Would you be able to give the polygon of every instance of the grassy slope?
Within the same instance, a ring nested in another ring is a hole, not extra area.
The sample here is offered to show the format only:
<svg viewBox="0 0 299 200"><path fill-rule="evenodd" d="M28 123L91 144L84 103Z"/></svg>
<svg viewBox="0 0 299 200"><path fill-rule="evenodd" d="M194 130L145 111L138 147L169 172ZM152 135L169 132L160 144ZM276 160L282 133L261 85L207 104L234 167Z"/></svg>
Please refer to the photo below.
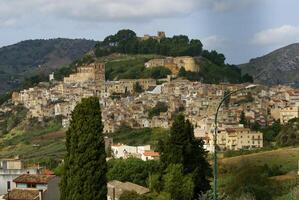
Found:
<svg viewBox="0 0 299 200"><path fill-rule="evenodd" d="M221 163L225 165L235 165L243 161L241 160L246 160L254 163L258 165L262 165L266 164L271 165L282 165L283 169L287 171L289 171L296 170L298 165L299 155L299 148L282 148L276 150L268 151L257 153L229 158L225 158L221 160Z"/></svg>
<svg viewBox="0 0 299 200"><path fill-rule="evenodd" d="M48 158L61 159L65 150L64 143L64 132L61 128L60 122L55 120L51 120L47 122L42 124L38 122L29 122L25 119L21 124L7 134L0 138L0 157L9 157L17 155L26 160L43 158L47 157Z"/></svg>
<svg viewBox="0 0 299 200"><path fill-rule="evenodd" d="M284 148L256 153L245 155L221 159L219 163L220 172L220 177L219 179L220 183L220 187L222 187L229 181L231 177L231 173L221 173L225 169L231 169L238 165L242 162L247 162L252 163L255 165L263 165L267 164L268 166L281 165L284 172L288 172L284 175L278 176L273 178L283 183L285 193L288 193L294 186L298 180L297 171L298 167L299 153L299 147L294 148L288 147L290 148ZM290 196L292 195L287 194L284 196L280 197L276 200L292 200L297 199Z"/></svg>

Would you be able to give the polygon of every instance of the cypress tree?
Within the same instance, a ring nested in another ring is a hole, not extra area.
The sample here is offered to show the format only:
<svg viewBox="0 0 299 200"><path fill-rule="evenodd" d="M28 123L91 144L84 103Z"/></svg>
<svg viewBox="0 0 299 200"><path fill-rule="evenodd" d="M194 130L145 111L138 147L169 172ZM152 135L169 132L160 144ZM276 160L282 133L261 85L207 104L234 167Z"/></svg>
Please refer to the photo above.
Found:
<svg viewBox="0 0 299 200"><path fill-rule="evenodd" d="M189 120L185 120L184 115L178 115L174 121L170 131L170 136L168 140L164 143L160 143L159 148L160 146L161 158L162 165L165 170L170 164L183 164L183 174L192 174L193 181L194 185L194 198L197 198L202 192L204 193L210 189L210 183L209 178L211 177L212 173L211 167L207 160L207 153L203 147L204 142L201 140L196 140L194 136L194 130L192 125Z"/></svg>
<svg viewBox="0 0 299 200"><path fill-rule="evenodd" d="M246 116L245 118L245 113L243 110L240 115L240 118L239 123L244 125L245 128L247 125Z"/></svg>
<svg viewBox="0 0 299 200"><path fill-rule="evenodd" d="M61 195L61 200L102 200L107 198L107 183L106 176L107 170L105 148L104 139L102 133L103 127L101 119L101 114L99 102L99 99L95 97L89 97L91 98L82 99L81 103L77 104L77 105L72 113L72 117L69 129L66 133L66 145L67 153L64 160L64 171L60 185Z"/></svg>

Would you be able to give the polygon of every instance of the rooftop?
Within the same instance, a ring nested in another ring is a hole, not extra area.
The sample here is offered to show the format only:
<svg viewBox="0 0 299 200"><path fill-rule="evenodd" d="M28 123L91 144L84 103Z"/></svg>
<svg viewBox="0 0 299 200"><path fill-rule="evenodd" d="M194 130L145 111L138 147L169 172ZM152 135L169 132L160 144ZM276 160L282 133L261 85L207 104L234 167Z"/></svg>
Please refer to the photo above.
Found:
<svg viewBox="0 0 299 200"><path fill-rule="evenodd" d="M13 180L16 183L33 183L46 184L52 179L56 176L54 175L46 175L30 174L24 174L18 177Z"/></svg>
<svg viewBox="0 0 299 200"><path fill-rule="evenodd" d="M14 200L39 200L39 191L35 189L13 189L9 194L9 199ZM8 195L6 194L4 197L4 199L8 199Z"/></svg>
<svg viewBox="0 0 299 200"><path fill-rule="evenodd" d="M159 152L149 151L147 151L142 154L145 156L159 157L160 156Z"/></svg>

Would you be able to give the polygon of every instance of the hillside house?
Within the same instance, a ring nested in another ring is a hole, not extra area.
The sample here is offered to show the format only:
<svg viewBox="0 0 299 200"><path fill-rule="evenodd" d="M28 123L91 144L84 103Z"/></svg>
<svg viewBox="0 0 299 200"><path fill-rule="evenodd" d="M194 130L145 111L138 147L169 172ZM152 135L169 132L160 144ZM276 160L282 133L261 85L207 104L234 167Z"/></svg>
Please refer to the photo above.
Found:
<svg viewBox="0 0 299 200"><path fill-rule="evenodd" d="M8 192L4 197L5 200L13 200L11 199L20 200L59 200L60 195L59 188L59 184L60 178L54 175L49 175L29 174L23 174L13 180L17 187L13 189Z"/></svg>

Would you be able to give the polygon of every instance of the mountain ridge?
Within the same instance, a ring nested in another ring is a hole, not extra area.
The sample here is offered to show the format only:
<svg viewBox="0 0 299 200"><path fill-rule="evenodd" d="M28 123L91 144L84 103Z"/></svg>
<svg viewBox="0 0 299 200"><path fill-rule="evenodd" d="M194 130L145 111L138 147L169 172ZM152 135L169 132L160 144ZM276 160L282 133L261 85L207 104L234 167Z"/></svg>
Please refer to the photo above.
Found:
<svg viewBox="0 0 299 200"><path fill-rule="evenodd" d="M294 43L275 50L263 56L252 59L247 63L238 65L241 69L243 74L247 73L254 78L255 82L264 84L268 85L287 84L298 86L299 74L299 43Z"/></svg>
<svg viewBox="0 0 299 200"><path fill-rule="evenodd" d="M53 70L58 69L66 65L68 65L74 61L82 57L86 53L94 48L96 41L83 39L52 38L54 39L42 39L28 40L22 41L12 45L4 46L0 48L0 81L3 83L0 87L0 93L2 93L18 88L23 80L27 77L35 74L42 73L46 74Z"/></svg>

